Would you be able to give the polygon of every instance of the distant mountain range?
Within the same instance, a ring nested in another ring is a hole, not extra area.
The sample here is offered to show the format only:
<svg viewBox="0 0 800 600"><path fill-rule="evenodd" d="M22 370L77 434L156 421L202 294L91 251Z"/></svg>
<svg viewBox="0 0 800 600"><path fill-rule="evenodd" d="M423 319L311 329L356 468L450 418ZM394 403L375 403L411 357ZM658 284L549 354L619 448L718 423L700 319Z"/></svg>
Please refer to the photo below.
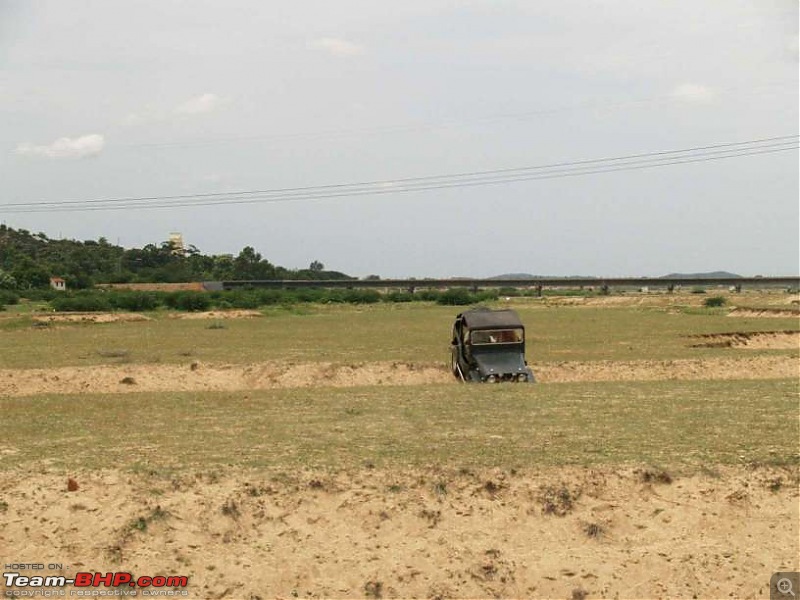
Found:
<svg viewBox="0 0 800 600"><path fill-rule="evenodd" d="M734 273L722 271L713 271L715 272L697 273L673 273L660 277L663 278L688 279L718 279L741 278L742 276Z"/></svg>
<svg viewBox="0 0 800 600"><path fill-rule="evenodd" d="M534 275L527 273L510 273L490 277L486 279L493 280L510 280L515 279L519 280L536 279L562 279L566 280L573 279L598 279L594 276L570 275L572 276L546 276Z"/></svg>
<svg viewBox="0 0 800 600"><path fill-rule="evenodd" d="M691 279L720 279L741 278L742 276L737 274L724 271L713 271L715 272L695 273L672 273L656 278ZM492 280L517 280L538 279L542 278L547 279L561 279L565 280L576 279L603 279L595 276L570 275L572 276L539 276L526 273L509 273L486 278Z"/></svg>

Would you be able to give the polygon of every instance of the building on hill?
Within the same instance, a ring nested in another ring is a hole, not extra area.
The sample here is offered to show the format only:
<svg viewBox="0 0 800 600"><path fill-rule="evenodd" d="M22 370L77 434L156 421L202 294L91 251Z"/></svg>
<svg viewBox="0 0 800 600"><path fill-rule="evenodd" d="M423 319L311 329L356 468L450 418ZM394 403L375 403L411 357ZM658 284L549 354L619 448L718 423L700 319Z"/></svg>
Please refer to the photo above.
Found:
<svg viewBox="0 0 800 600"><path fill-rule="evenodd" d="M63 278L55 277L50 277L50 287L58 291L66 291L66 283Z"/></svg>
<svg viewBox="0 0 800 600"><path fill-rule="evenodd" d="M170 232L169 243L171 248L172 254L180 256L185 256L185 249L183 237L180 232Z"/></svg>

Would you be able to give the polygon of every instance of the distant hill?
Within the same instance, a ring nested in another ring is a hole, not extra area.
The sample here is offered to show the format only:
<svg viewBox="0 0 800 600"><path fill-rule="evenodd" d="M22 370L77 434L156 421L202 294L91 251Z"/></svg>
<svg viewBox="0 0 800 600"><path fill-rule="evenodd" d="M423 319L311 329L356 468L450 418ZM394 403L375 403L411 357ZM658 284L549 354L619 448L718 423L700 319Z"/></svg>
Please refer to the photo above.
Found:
<svg viewBox="0 0 800 600"><path fill-rule="evenodd" d="M336 271L326 270L324 264L314 260L307 269L290 269L272 264L252 247L247 246L237 255L204 255L193 244L185 248L175 246L169 241L128 249L109 243L106 237L87 241L50 239L46 234L11 228L0 222L0 289L24 290L49 287L51 276L65 279L69 289L89 288L96 284L121 283L179 283L205 281L275 279L308 280L327 280L352 279L349 275Z"/></svg>
<svg viewBox="0 0 800 600"><path fill-rule="evenodd" d="M565 280L574 279L595 279L598 277L578 275L564 276L548 276L534 275L527 273L511 273L509 274L504 274L490 277L486 279L493 280L516 279L521 280L532 279L561 279Z"/></svg>
<svg viewBox="0 0 800 600"><path fill-rule="evenodd" d="M564 280L577 279L602 279L595 276L572 275L568 276L550 276L534 275L527 273L509 273L486 278L492 280L509 280L513 279L522 280L547 279L560 279ZM720 279L741 278L742 276L737 274L724 271L714 271L716 272L696 273L671 273L658 278L692 279Z"/></svg>
<svg viewBox="0 0 800 600"><path fill-rule="evenodd" d="M713 271L715 272L697 273L673 273L660 277L663 278L688 279L718 279L741 278L742 276L737 274L723 271Z"/></svg>

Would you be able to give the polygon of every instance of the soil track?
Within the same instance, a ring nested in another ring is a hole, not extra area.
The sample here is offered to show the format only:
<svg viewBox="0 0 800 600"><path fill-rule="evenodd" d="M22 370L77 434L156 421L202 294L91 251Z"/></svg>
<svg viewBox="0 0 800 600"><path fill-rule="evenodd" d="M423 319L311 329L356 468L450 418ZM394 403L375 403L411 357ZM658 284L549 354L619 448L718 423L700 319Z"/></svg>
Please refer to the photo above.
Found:
<svg viewBox="0 0 800 600"><path fill-rule="evenodd" d="M130 364L42 369L0 369L0 396L26 396L40 394L114 393L178 391L222 391L306 387L346 387L382 385L458 384L447 368L441 365L423 365L411 363L385 362L354 364L269 362L243 365L223 365L194 362L183 365L145 364ZM539 383L590 381L621 381L790 378L798 376L798 359L787 356L757 356L741 358L626 361L564 362L533 365Z"/></svg>
<svg viewBox="0 0 800 600"><path fill-rule="evenodd" d="M382 597L449 598L597 598L767 598L770 575L777 570L797 571L798 490L796 470L715 467L693 475L630 467L590 469L564 467L518 471L510 470L370 469L345 473L303 471L292 473L215 472L166 475L112 471L71 473L71 487L65 474L6 472L0 480L4 512L0 525L0 545L9 559L64 563L75 569L187 576L192 598L378 598Z"/></svg>

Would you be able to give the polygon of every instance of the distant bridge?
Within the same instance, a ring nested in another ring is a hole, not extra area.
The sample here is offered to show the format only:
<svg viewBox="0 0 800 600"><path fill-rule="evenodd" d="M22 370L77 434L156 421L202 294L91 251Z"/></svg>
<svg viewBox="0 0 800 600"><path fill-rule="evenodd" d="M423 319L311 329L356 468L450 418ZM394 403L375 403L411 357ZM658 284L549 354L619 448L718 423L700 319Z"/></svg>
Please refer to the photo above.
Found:
<svg viewBox="0 0 800 600"><path fill-rule="evenodd" d="M288 289L311 288L374 288L401 289L411 291L422 289L468 288L475 290L489 288L532 288L540 290L546 288L575 288L588 287L604 289L615 288L664 288L670 291L680 287L710 287L721 286L734 287L739 290L743 288L800 288L800 276L778 277L696 278L543 278L517 279L355 279L333 280L237 280L202 283L206 290L230 290L246 288Z"/></svg>

